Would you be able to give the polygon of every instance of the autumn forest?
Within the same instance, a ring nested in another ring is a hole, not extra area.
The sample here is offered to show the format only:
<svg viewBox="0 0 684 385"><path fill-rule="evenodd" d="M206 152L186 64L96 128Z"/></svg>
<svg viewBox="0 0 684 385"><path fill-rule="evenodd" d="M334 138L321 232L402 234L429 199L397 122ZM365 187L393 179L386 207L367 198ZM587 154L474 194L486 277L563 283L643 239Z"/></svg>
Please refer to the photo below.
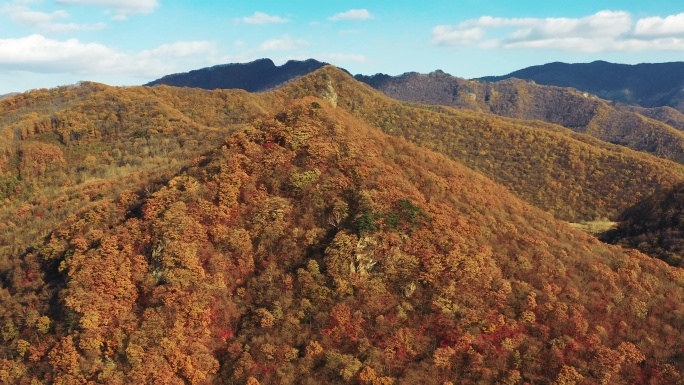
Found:
<svg viewBox="0 0 684 385"><path fill-rule="evenodd" d="M276 88L257 93L234 89L208 90L167 86L113 87L91 82L24 93L0 100L0 383L6 384L557 384L684 384L684 165L684 133L660 110L615 105L579 92L514 80L498 82L458 81L439 73L411 77L413 86L388 83L376 90L335 67L326 66ZM415 91L426 81L449 85L450 99Z"/></svg>

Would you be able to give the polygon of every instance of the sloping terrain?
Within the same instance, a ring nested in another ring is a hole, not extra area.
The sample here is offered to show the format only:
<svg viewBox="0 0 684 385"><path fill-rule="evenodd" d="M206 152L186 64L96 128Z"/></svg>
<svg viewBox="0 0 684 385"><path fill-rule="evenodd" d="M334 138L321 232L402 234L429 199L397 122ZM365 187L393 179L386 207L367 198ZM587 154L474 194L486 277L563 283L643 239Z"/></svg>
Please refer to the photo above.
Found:
<svg viewBox="0 0 684 385"><path fill-rule="evenodd" d="M517 195L562 219L577 222L604 218L615 219L618 214L657 190L671 187L683 181L681 166L616 147L560 127L539 122L526 122L462 110L408 104L395 101L351 79L347 73L330 67L277 92L253 94L237 90L208 91L160 86L149 88L116 88L90 83L50 90L38 90L3 101L0 119L3 128L0 185L0 198L5 200L0 212L8 221L1 226L8 229L24 228L18 237L12 231L0 235L0 248L19 253L49 233L53 226L83 204L125 190L148 191L203 153L217 146L222 136L259 116L263 116L283 107L290 100L314 94L332 101L339 99L339 106L388 133L402 136L460 161L505 185Z"/></svg>
<svg viewBox="0 0 684 385"><path fill-rule="evenodd" d="M620 104L615 106L620 110L635 112L647 117L663 122L681 131L684 131L684 114L670 107L658 107L648 108L630 105L622 105Z"/></svg>
<svg viewBox="0 0 684 385"><path fill-rule="evenodd" d="M626 211L618 218L619 222L617 228L604 233L600 238L607 242L637 249L648 254L664 260L672 265L680 267L684 266L684 183L669 189L660 191L645 199Z"/></svg>
<svg viewBox="0 0 684 385"><path fill-rule="evenodd" d="M310 73L327 64L311 59L301 61L291 60L280 66L276 66L270 59L261 59L248 63L239 63L222 65L190 71L191 72L168 75L145 85L149 86L165 84L170 86L200 88L209 90L220 89L241 89L252 92L263 91L274 88L296 78Z"/></svg>
<svg viewBox="0 0 684 385"><path fill-rule="evenodd" d="M516 195L562 219L576 222L601 218L614 219L621 212L659 189L671 187L683 180L684 170L681 165L607 143L562 127L537 121L521 121L468 110L410 104L391 99L372 89L352 80L348 74L333 67L326 67L277 92L295 97L314 95L327 99L389 134L400 136L420 145L445 154L511 189Z"/></svg>
<svg viewBox="0 0 684 385"><path fill-rule="evenodd" d="M447 383L670 384L682 382L682 332L684 273L640 253L605 245L512 196L506 189L444 156L381 132L338 106L373 101L345 98L343 82L323 99L306 96L273 113L260 115L242 126L225 130L216 145L150 191L127 191L91 200L54 228L48 239L27 252L4 258L0 274L1 311L0 380L11 384L38 381L49 383L269 383L442 384ZM310 92L306 82L338 75L329 69L301 82L302 93Z"/></svg>
<svg viewBox="0 0 684 385"><path fill-rule="evenodd" d="M480 80L493 81L515 78L534 81L539 84L566 87L571 87L597 95L602 98L628 104L633 104L645 107L659 107L668 106L684 112L684 92L682 88L684 84L684 62L658 63L645 63L633 65L618 64L601 61L597 61L590 63L580 63L570 64L557 62L525 68L503 76L493 76L481 78Z"/></svg>
<svg viewBox="0 0 684 385"><path fill-rule="evenodd" d="M485 82L466 80L438 71L428 74L410 73L395 77L376 75L372 77L357 77L393 98L406 101L471 109L503 116L529 120L540 120L566 127L578 132L587 133L599 139L674 160L684 159L684 132L667 124L678 120L663 116L663 112L622 108L617 109L606 102L588 93L566 88L540 85L530 82L517 79L509 79L496 82Z"/></svg>
<svg viewBox="0 0 684 385"><path fill-rule="evenodd" d="M20 253L51 232L54 226L88 202L112 196L126 189L149 191L205 152L238 124L267 113L265 100L243 91L219 91L185 90L166 87L144 88L116 88L94 83L84 83L80 85L31 92L0 101L0 213L2 217L0 240L0 252Z"/></svg>
<svg viewBox="0 0 684 385"><path fill-rule="evenodd" d="M451 76L440 71L429 74L408 73L396 77L380 74L371 76L355 75L356 79L366 83L393 98L410 102L443 105L458 108L467 108L513 118L532 120L536 119L565 126L579 132L588 133L602 140L677 161L684 161L684 135L679 126L672 127L667 124L676 120L666 118L660 111L646 112L640 115L627 108L617 109L592 95L567 88L542 86L506 77L497 78L495 83L471 81ZM326 65L313 59L302 61L290 61L278 67L269 59L261 59L250 63L227 64L164 77L146 84L201 88L210 90L239 88L252 92L262 91L278 87L294 79L308 74ZM620 67L621 71L630 73L630 85L639 84L638 90L645 92L652 89L640 84L651 82L657 70L666 70L662 65L654 67L641 67L640 71ZM543 68L552 68L556 76L576 77L578 69L572 66L559 68L554 63ZM592 90L607 81L615 86L621 79L606 80L605 76L594 80L583 78L587 83L583 89L588 87ZM672 82L664 82L660 75L657 84L673 86ZM520 74L535 74L534 68L530 68ZM582 71L604 73L608 69ZM594 67L611 63L592 63ZM668 63L676 69L678 63Z"/></svg>

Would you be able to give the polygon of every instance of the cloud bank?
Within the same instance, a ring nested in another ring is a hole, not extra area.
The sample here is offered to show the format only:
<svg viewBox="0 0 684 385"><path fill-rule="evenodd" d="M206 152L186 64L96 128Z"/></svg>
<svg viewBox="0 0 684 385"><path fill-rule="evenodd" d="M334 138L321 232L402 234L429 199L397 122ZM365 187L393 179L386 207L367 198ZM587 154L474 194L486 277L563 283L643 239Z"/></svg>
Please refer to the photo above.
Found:
<svg viewBox="0 0 684 385"><path fill-rule="evenodd" d="M21 38L0 39L0 69L7 71L21 71L48 74L65 73L77 75L102 75L121 74L144 77L151 77L168 74L182 69L189 63L183 60L192 61L191 65L208 64L208 60L216 57L216 48L214 43L205 41L184 41L165 44L153 49L135 53L123 53L100 43L86 43L77 39L59 40L51 39L39 34L35 34Z"/></svg>
<svg viewBox="0 0 684 385"><path fill-rule="evenodd" d="M680 14L668 16L664 18L658 17L650 17L641 19L636 23L635 32L637 35L646 36L657 36L680 35L684 35L684 13L680 13Z"/></svg>
<svg viewBox="0 0 684 385"><path fill-rule="evenodd" d="M437 45L448 46L477 46L484 49L557 49L575 52L604 52L662 50L684 50L684 13L665 17L651 17L639 19L635 23L630 12L605 10L582 18L500 18L488 16L467 20L456 25L438 25L432 29L432 42Z"/></svg>
<svg viewBox="0 0 684 385"><path fill-rule="evenodd" d="M241 18L240 20L245 23L249 24L262 25L273 23L284 23L288 22L288 19L277 16L273 16L262 12L256 11L253 16L245 17Z"/></svg>
<svg viewBox="0 0 684 385"><path fill-rule="evenodd" d="M18 23L29 26L38 30L49 33L61 33L77 31L99 30L106 27L106 23L88 24L64 23L59 21L71 18L70 14L63 10L59 10L49 13L31 10L31 9L16 2L13 4L6 4L0 7L0 13L9 15L12 20Z"/></svg>
<svg viewBox="0 0 684 385"><path fill-rule="evenodd" d="M329 20L333 21L356 20L365 20L372 19L375 17L366 9L352 9L347 11L339 13L329 18Z"/></svg>

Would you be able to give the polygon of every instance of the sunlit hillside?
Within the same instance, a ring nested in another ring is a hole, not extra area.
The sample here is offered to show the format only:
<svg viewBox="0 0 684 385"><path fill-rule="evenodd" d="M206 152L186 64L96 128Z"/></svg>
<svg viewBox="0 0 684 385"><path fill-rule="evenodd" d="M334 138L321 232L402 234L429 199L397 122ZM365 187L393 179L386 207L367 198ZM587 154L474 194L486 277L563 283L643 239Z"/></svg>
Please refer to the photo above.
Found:
<svg viewBox="0 0 684 385"><path fill-rule="evenodd" d="M400 100L469 109L510 117L528 120L540 120L566 127L578 132L589 134L599 139L669 159L679 160L684 159L684 133L679 130L677 119L668 118L662 113L667 110L635 107L629 108L617 108L609 102L589 93L569 88L539 85L533 82L516 79L508 79L495 82L487 82L461 79L439 71L428 74L411 73L395 77L378 76L372 77L357 76L389 96ZM669 109L681 116L677 110ZM675 127L667 125L675 122Z"/></svg>
<svg viewBox="0 0 684 385"><path fill-rule="evenodd" d="M616 218L621 212L657 190L670 187L684 180L684 169L681 165L599 140L563 127L538 121L523 121L470 110L412 104L391 99L370 88L352 80L347 74L332 67L327 67L280 91L292 97L311 94L325 98L387 133L402 137L455 159L509 188L515 194L562 219L576 222L604 218Z"/></svg>
<svg viewBox="0 0 684 385"><path fill-rule="evenodd" d="M112 192L88 201L54 229L46 240L25 253L6 255L1 273L3 289L1 379L6 382L94 383L427 383L675 383L681 380L681 303L684 278L681 272L645 255L606 245L511 195L506 189L447 157L385 134L322 98L304 97L285 108L223 133L215 148L194 159L153 189Z"/></svg>

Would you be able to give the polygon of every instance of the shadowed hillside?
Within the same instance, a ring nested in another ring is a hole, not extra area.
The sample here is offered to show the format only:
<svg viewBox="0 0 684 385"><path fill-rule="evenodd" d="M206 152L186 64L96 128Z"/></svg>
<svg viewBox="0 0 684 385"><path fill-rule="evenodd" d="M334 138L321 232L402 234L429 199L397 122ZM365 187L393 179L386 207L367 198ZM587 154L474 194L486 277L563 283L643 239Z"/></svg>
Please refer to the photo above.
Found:
<svg viewBox="0 0 684 385"><path fill-rule="evenodd" d="M367 119L389 99L348 99L345 87L359 87L349 80L335 84L341 74L327 68L298 84L304 94L316 80L331 80L333 92L323 83L324 99L305 96L232 129L226 126L214 147L194 159L150 191L122 191L87 202L51 231L50 237L26 253L3 255L0 277L2 287L0 380L11 383L78 383L301 384L588 383L672 384L682 382L682 328L684 274L659 261L601 243L512 196L506 189L454 161L372 127L340 106L363 103ZM135 88L132 93L164 92L171 105L183 105L183 92ZM212 93L203 92L211 105L195 105L199 110L214 111ZM443 113L430 116L445 120L453 116Z"/></svg>
<svg viewBox="0 0 684 385"><path fill-rule="evenodd" d="M616 229L607 232L600 237L607 242L637 249L648 254L664 260L672 265L680 267L684 266L684 183L673 188L657 192L626 211L618 218L619 223Z"/></svg>
<svg viewBox="0 0 684 385"><path fill-rule="evenodd" d="M145 85L150 86L165 84L171 86L201 88L210 90L219 89L241 89L252 92L263 91L274 88L293 79L307 74L326 65L311 58L305 61L291 60L281 66L277 66L269 59L260 59L249 63L240 63L220 65L182 73L165 76Z"/></svg>

